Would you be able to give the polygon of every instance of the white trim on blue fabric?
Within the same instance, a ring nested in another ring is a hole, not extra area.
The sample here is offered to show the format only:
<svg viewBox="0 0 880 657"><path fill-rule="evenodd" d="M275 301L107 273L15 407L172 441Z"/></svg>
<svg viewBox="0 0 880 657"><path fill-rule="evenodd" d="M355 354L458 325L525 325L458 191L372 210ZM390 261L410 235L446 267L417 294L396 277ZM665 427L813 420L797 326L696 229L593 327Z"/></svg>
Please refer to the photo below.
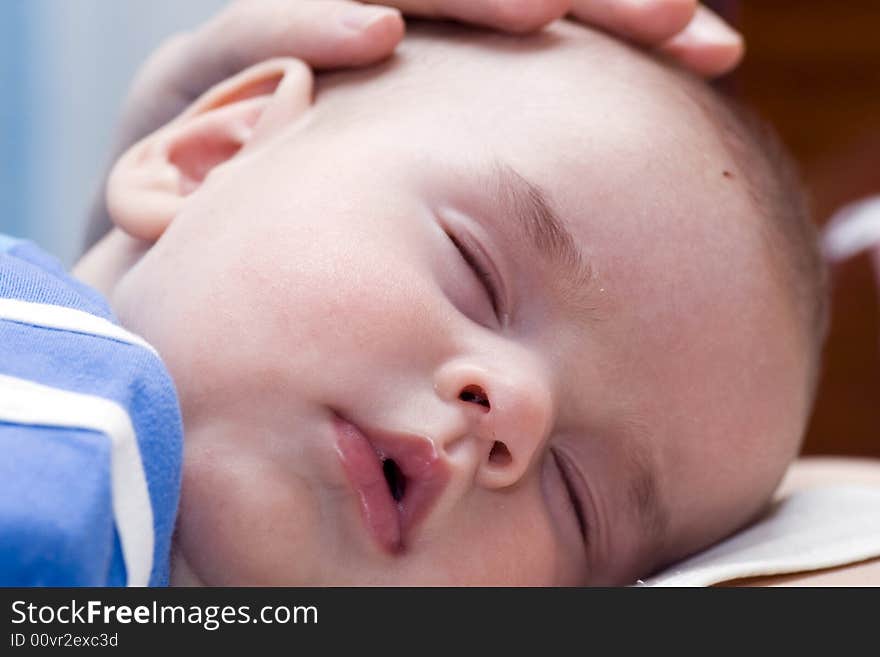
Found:
<svg viewBox="0 0 880 657"><path fill-rule="evenodd" d="M100 397L67 391L0 374L0 421L23 425L74 428L98 431L106 435L111 441L111 477L112 507L126 568L128 586L148 586L153 564L154 538L153 513L146 478L134 429L127 411L117 403Z"/></svg>
<svg viewBox="0 0 880 657"><path fill-rule="evenodd" d="M87 312L63 306L32 302L9 298L0 298L0 320L7 320L37 326L108 338L143 347L156 354L156 350L140 337L105 319Z"/></svg>

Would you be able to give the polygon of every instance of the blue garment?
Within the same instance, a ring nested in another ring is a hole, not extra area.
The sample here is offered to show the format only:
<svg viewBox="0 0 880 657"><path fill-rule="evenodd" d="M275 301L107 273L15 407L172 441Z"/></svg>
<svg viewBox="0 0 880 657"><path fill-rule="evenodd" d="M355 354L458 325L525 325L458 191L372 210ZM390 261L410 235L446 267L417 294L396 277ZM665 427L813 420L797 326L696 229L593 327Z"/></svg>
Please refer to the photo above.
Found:
<svg viewBox="0 0 880 657"><path fill-rule="evenodd" d="M165 585L168 580L170 543L179 497L183 434L179 404L173 383L162 361L149 345L120 327L101 294L67 275L59 263L32 244L0 235L0 586L80 586Z"/></svg>

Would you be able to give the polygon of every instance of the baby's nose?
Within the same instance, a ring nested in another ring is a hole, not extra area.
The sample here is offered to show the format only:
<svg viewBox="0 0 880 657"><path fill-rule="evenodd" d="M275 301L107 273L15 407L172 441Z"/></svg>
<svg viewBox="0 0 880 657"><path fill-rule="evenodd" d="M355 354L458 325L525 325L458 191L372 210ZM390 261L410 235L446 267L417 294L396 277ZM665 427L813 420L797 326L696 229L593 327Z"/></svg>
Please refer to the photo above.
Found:
<svg viewBox="0 0 880 657"><path fill-rule="evenodd" d="M546 441L553 423L554 409L553 397L547 374L534 359L526 358L514 358L502 365L489 367L476 359L458 358L444 364L436 373L435 388L439 396L447 403L453 404L462 418L460 435L455 439L476 441L479 461L476 465L478 481L492 487L503 487L513 484L525 474L534 458Z"/></svg>

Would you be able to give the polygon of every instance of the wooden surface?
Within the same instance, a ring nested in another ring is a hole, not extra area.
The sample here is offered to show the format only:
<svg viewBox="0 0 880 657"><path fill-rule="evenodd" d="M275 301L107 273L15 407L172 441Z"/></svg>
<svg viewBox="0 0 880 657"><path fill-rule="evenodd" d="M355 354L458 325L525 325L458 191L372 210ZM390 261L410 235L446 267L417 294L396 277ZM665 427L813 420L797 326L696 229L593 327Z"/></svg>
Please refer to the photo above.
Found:
<svg viewBox="0 0 880 657"><path fill-rule="evenodd" d="M849 201L880 192L880 0L849 0L840 3L823 0L747 0L738 3L737 24L747 37L748 53L744 64L730 82L745 101L774 124L800 164L812 196L817 221L822 225L837 208ZM880 456L880 329L877 295L870 260L866 255L835 268L832 329L826 350L825 371L804 452Z"/></svg>

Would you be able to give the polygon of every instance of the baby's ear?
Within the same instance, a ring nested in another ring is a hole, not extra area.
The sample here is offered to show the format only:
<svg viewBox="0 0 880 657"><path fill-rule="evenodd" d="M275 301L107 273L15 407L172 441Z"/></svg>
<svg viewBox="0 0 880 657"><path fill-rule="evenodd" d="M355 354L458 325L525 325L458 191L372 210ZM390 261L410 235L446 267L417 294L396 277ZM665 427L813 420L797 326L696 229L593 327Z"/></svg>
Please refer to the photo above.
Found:
<svg viewBox="0 0 880 657"><path fill-rule="evenodd" d="M114 166L107 183L107 206L114 223L136 239L156 241L178 213L186 197L200 186L213 169L231 160L240 152L251 149L303 114L311 104L313 79L310 69L301 60L282 58L262 62L213 87L173 121L131 147Z"/></svg>

